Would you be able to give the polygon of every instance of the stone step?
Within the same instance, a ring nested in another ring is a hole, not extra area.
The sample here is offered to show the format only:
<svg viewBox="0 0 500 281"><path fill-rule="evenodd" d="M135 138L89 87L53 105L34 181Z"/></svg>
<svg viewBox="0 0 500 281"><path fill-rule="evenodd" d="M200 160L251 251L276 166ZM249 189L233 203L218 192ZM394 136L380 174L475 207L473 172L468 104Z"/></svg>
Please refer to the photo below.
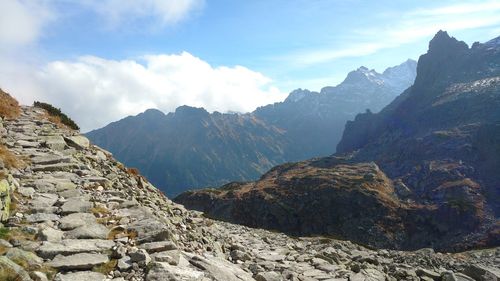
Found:
<svg viewBox="0 0 500 281"><path fill-rule="evenodd" d="M81 253L89 253L96 252L98 253L110 250L115 244L114 242L109 240L95 239L66 239L58 243L51 242L45 241L36 251L37 255L43 258L47 259L51 259L58 255L71 255Z"/></svg>

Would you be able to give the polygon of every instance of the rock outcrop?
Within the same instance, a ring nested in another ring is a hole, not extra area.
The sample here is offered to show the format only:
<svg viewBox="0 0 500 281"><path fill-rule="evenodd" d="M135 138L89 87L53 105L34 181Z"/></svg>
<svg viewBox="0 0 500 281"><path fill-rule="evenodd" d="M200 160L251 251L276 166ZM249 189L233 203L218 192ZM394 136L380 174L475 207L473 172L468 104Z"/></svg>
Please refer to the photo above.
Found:
<svg viewBox="0 0 500 281"><path fill-rule="evenodd" d="M500 249L493 249L452 254L435 253L429 249L412 252L388 250L372 250L350 242L324 238L296 238L281 234L212 220L195 211L190 211L171 201L141 176L131 173L108 152L89 143L75 132L58 128L52 123L43 119L43 112L39 109L23 106L21 117L1 121L6 130L2 132L1 139L12 153L27 160L27 167L2 169L16 190L10 193L12 201L9 216L0 229L0 280L86 280L197 280L201 281L276 280L310 281L325 280L458 280L495 280L498 276ZM367 179L387 181L372 163L357 167L368 172ZM375 182L370 192L383 196L392 189L381 189ZM47 144L48 138L64 140L56 145ZM321 162L317 166L328 165Z"/></svg>

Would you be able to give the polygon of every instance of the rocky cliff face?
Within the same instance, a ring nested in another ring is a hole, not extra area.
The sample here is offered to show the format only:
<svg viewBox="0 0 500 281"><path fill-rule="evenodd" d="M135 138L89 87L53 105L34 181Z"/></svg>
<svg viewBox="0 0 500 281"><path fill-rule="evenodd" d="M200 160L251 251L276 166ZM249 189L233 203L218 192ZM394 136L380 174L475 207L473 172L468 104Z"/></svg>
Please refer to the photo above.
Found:
<svg viewBox="0 0 500 281"><path fill-rule="evenodd" d="M112 123L101 129L86 134L95 143L114 153L116 157L128 165L138 168L145 176L169 195L175 195L188 189L220 185L236 180L243 181L256 179L273 166L289 161L297 161L312 157L332 154L340 138L346 121L354 118L356 114L369 109L376 112L393 100L396 96L413 83L415 76L416 62L409 60L403 64L388 69L381 74L363 67L351 72L341 84L335 87L326 87L319 93L302 90L293 91L285 101L262 107L250 114L233 114L209 113L203 109L184 106L166 115L157 110L149 110L141 114Z"/></svg>
<svg viewBox="0 0 500 281"><path fill-rule="evenodd" d="M231 184L221 189L186 193L178 197L178 201L191 208L202 210L215 217L249 225L281 230L296 234L328 234L358 241L372 246L411 249L422 247L451 250L499 244L500 230L499 214L500 182L499 174L500 78L500 49L491 43L476 44L470 49L466 44L448 36L446 32L439 32L429 44L429 51L419 59L415 84L379 113L368 112L357 116L353 122L348 122L336 157L284 165L273 169L257 182L242 184ZM318 167L320 162L331 163ZM373 164L373 169L362 168ZM363 232L356 231L353 224Z"/></svg>
<svg viewBox="0 0 500 281"><path fill-rule="evenodd" d="M456 254L440 254L428 249L412 252L403 252L391 250L372 250L350 242L324 238L296 238L277 233L212 220L172 202L142 177L127 169L108 152L90 143L76 132L60 128L45 119L43 110L24 106L19 118L2 120L1 140L12 154L26 161L26 166L17 168L1 168L2 172L9 178L11 205L0 229L0 280L83 280L102 281L106 280L191 281L227 281L250 280L267 281L290 280L431 280L494 280L500 276L498 272L500 248ZM369 173L365 178L372 182L366 186L375 197L392 192L392 188L382 188L381 183L388 180L373 164L361 164L355 167ZM320 167L332 165L321 161L313 165ZM352 186L353 192L359 188Z"/></svg>

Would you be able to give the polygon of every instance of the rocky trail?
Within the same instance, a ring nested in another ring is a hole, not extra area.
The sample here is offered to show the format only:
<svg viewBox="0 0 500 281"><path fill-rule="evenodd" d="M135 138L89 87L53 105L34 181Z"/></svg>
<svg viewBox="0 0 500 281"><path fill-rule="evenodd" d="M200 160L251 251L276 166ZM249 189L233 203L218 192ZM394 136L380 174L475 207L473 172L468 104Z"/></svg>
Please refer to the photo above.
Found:
<svg viewBox="0 0 500 281"><path fill-rule="evenodd" d="M293 238L283 234L216 221L205 217L200 212L190 211L171 201L143 178L114 159L111 154L91 144L76 132L60 128L43 118L43 110L32 107L23 107L20 118L0 122L1 141L9 150L27 163L25 168L7 170L0 161L5 177L0 183L2 217L4 227L0 228L0 272L5 280L197 280L250 280L267 281L290 280L300 281L353 280L497 280L500 276L500 248L450 254L436 253L431 249L408 252L389 250L373 250L350 242L318 237L308 238Z"/></svg>

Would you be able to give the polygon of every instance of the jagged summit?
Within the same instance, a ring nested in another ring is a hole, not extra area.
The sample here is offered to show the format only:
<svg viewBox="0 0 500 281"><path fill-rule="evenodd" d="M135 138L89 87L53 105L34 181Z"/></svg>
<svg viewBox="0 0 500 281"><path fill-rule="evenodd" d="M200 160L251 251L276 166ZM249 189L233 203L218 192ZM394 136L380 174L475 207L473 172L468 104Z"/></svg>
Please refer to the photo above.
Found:
<svg viewBox="0 0 500 281"><path fill-rule="evenodd" d="M184 105L182 106L177 107L174 113L175 116L180 118L185 117L196 116L201 117L210 115L208 111L202 107L194 107L186 105Z"/></svg>
<svg viewBox="0 0 500 281"><path fill-rule="evenodd" d="M299 88L291 92L285 100L284 102L297 102L305 98L309 95L313 94L316 92L312 92L306 89L303 89Z"/></svg>
<svg viewBox="0 0 500 281"><path fill-rule="evenodd" d="M455 37L450 37L446 31L439 30L436 34L431 40L429 44L429 48L428 53L435 53L442 54L464 50L468 49L468 45L462 41L458 41Z"/></svg>

